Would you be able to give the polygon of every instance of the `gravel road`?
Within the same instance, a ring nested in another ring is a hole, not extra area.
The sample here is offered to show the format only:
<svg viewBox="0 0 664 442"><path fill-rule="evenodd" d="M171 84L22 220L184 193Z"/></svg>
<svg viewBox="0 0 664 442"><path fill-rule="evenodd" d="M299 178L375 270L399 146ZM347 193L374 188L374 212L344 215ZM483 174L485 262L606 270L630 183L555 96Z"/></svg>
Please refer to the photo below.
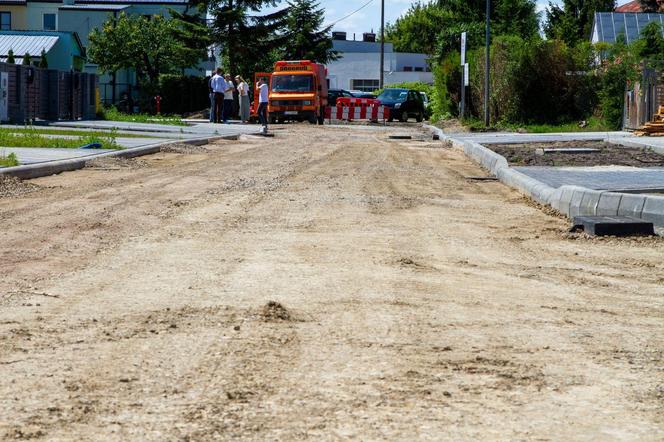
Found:
<svg viewBox="0 0 664 442"><path fill-rule="evenodd" d="M568 221L538 207L498 182L470 180L485 173L458 151L430 141L387 140L388 133L422 134L413 126L381 130L358 127L329 128L292 125L276 131L276 138L243 136L239 141L224 141L198 149L167 152L132 160L103 161L83 170L12 184L0 199L0 439L85 440L540 440L664 440L664 239L593 239L567 232Z"/></svg>

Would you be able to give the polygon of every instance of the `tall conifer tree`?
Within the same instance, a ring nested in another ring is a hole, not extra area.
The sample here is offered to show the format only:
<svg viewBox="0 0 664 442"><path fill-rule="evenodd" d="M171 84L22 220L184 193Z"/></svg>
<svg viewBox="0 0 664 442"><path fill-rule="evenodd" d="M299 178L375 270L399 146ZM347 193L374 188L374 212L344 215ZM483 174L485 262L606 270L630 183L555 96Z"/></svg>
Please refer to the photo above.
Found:
<svg viewBox="0 0 664 442"><path fill-rule="evenodd" d="M325 63L339 58L338 53L332 50L331 26L323 28L324 11L316 0L294 0L289 2L289 11L287 19L287 44L283 53L283 58L289 60L309 60L321 63Z"/></svg>

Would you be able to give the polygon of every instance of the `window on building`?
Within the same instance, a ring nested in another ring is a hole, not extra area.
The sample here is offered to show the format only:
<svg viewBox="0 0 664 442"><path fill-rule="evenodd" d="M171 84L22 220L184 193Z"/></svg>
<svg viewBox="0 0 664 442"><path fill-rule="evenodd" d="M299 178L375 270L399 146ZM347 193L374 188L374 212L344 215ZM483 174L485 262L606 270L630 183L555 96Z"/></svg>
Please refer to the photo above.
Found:
<svg viewBox="0 0 664 442"><path fill-rule="evenodd" d="M379 89L379 80L367 79L355 79L351 81L351 89L360 91L365 92L372 92Z"/></svg>
<svg viewBox="0 0 664 442"><path fill-rule="evenodd" d="M51 31L55 31L56 29L56 14L52 13L47 13L43 14L43 30Z"/></svg>
<svg viewBox="0 0 664 442"><path fill-rule="evenodd" d="M11 30L11 12L0 12L0 30Z"/></svg>
<svg viewBox="0 0 664 442"><path fill-rule="evenodd" d="M411 72L413 71L413 67L409 66L404 66L403 69L404 72Z"/></svg>
<svg viewBox="0 0 664 442"><path fill-rule="evenodd" d="M414 70L416 72L423 72L424 70L424 68L422 67L415 67Z"/></svg>

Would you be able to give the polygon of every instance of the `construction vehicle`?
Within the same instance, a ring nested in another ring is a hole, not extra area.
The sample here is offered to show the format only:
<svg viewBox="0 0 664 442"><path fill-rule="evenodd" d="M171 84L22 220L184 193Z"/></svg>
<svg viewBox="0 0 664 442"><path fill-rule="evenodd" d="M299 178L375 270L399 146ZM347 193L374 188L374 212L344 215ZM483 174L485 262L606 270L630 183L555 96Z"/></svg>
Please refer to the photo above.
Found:
<svg viewBox="0 0 664 442"><path fill-rule="evenodd" d="M323 124L325 117L325 108L328 103L327 69L324 65L305 60L297 61L279 61L275 63L274 71L270 77L269 107L268 109L270 122L280 122L288 120L301 121L308 121L313 124Z"/></svg>

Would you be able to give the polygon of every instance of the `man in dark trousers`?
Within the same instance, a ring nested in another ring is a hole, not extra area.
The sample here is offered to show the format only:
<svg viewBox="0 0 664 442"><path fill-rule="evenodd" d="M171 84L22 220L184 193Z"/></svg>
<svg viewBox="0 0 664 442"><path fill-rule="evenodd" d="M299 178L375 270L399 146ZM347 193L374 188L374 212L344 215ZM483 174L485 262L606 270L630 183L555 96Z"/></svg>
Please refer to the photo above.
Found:
<svg viewBox="0 0 664 442"><path fill-rule="evenodd" d="M228 87L224 79L222 69L217 67L215 74L210 81L211 86L214 96L214 123L221 123L223 114L224 94Z"/></svg>

